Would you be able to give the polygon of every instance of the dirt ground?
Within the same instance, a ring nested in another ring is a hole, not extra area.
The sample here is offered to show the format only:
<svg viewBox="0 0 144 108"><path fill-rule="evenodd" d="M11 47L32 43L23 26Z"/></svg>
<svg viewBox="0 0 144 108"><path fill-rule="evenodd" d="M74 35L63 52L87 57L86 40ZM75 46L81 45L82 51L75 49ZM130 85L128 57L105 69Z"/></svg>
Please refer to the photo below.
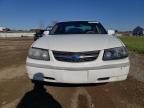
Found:
<svg viewBox="0 0 144 108"><path fill-rule="evenodd" d="M33 40L29 38L18 38L8 39L0 38L0 108L144 108L144 55L134 54L135 53L130 53L131 66L129 75L127 80L118 82L114 82L101 85L96 84L92 85L62 85L51 84L43 86L41 84L33 85L27 76L25 68L25 61L28 49L31 44Z"/></svg>

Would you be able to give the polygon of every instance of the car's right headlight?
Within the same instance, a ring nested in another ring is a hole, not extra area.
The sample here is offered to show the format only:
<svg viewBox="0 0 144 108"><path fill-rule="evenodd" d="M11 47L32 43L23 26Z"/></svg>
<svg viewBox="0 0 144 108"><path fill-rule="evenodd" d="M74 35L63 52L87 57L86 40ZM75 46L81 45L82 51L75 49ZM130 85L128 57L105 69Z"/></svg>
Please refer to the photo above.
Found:
<svg viewBox="0 0 144 108"><path fill-rule="evenodd" d="M42 60L49 61L50 59L48 50L44 49L36 48L30 48L28 53L28 57L32 59Z"/></svg>

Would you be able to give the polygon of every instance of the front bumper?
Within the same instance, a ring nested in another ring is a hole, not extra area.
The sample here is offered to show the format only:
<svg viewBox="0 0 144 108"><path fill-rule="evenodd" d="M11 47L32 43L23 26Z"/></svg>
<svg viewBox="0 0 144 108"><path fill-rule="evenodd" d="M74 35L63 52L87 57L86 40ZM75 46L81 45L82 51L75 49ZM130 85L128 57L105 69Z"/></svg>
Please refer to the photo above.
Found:
<svg viewBox="0 0 144 108"><path fill-rule="evenodd" d="M35 80L50 82L63 83L102 83L115 81L119 81L124 80L127 78L129 70L129 62L124 63L118 64L106 65L94 67L84 67L78 68L58 67L46 65L43 65L31 63L27 63L26 66L27 72L30 79Z"/></svg>

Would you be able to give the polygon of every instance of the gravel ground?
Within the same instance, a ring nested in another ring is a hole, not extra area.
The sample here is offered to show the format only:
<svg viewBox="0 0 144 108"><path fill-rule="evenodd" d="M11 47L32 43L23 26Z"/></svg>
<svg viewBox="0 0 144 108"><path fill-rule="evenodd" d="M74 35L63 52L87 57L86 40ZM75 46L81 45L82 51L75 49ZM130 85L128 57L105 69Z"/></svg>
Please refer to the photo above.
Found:
<svg viewBox="0 0 144 108"><path fill-rule="evenodd" d="M130 52L130 58L131 64L130 73L127 80L118 82L114 82L101 85L96 84L90 85L73 85L51 84L43 86L41 84L33 85L27 76L25 68L25 59L27 54L28 48L32 44L32 39L28 38L18 38L8 39L0 38L0 108L144 108L144 55L135 54Z"/></svg>

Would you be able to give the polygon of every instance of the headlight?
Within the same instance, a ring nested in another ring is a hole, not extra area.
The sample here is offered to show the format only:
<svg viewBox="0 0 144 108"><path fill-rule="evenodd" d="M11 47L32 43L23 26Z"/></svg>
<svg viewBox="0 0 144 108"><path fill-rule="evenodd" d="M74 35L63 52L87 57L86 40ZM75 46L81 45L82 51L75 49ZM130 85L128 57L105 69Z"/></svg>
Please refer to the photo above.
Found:
<svg viewBox="0 0 144 108"><path fill-rule="evenodd" d="M105 49L104 51L103 60L111 60L120 59L128 57L128 52L126 48L124 47L115 47L117 48Z"/></svg>
<svg viewBox="0 0 144 108"><path fill-rule="evenodd" d="M42 60L49 61L50 60L48 50L36 48L30 48L28 53L28 57L32 59Z"/></svg>

